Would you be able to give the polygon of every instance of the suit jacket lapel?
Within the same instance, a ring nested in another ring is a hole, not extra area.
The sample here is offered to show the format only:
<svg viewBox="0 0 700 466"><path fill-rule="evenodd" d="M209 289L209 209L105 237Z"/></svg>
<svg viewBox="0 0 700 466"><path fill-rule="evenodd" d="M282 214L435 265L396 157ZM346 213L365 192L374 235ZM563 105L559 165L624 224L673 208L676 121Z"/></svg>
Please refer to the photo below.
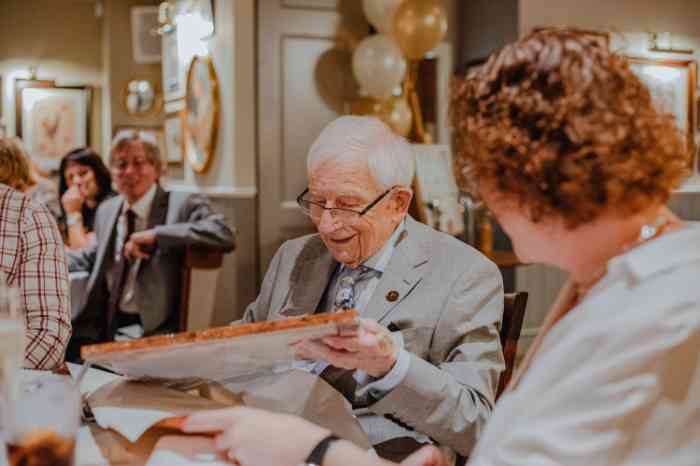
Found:
<svg viewBox="0 0 700 466"><path fill-rule="evenodd" d="M381 278L362 317L372 318L379 322L388 316L391 311L395 309L420 281L426 268L424 265L429 261L429 254L421 240L420 233L415 221L407 216L406 221L406 229L391 257L390 261ZM398 293L398 298L392 301L388 299L390 291Z"/></svg>
<svg viewBox="0 0 700 466"><path fill-rule="evenodd" d="M151 208L148 221L148 229L152 228L156 226L165 224L167 219L168 207L168 193L162 189L158 184Z"/></svg>
<svg viewBox="0 0 700 466"><path fill-rule="evenodd" d="M113 210L107 214L108 223L103 227L105 228L104 233L106 239L99 244L95 266L95 270L99 271L99 273L103 273L106 256L112 250L116 235L116 226L123 204L123 200L119 202L115 202Z"/></svg>
<svg viewBox="0 0 700 466"><path fill-rule="evenodd" d="M284 316L289 317L307 314L313 314L316 310L322 297L326 287L338 264L319 237L314 237L305 245L298 258L291 273L290 282L290 295L280 313Z"/></svg>

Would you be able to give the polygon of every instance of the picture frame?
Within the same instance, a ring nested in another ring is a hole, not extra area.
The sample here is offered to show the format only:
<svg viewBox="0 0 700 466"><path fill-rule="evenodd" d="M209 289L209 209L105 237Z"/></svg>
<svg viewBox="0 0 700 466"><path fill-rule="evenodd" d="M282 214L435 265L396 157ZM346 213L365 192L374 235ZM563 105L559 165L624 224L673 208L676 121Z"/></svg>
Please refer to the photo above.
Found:
<svg viewBox="0 0 700 466"><path fill-rule="evenodd" d="M168 165L179 165L183 163L185 151L184 122L185 111L179 111L165 115L163 126L165 143L166 158Z"/></svg>
<svg viewBox="0 0 700 466"><path fill-rule="evenodd" d="M420 221L427 224L440 231L453 235L461 235L464 231L464 211L460 201L460 192L455 179L452 156L449 144L411 144L415 159L415 174L413 184L416 212Z"/></svg>
<svg viewBox="0 0 700 466"><path fill-rule="evenodd" d="M219 83L211 56L195 56L192 60L188 69L185 105L185 152L188 162L196 173L205 173L211 164L216 148L218 133L220 102L219 91Z"/></svg>
<svg viewBox="0 0 700 466"><path fill-rule="evenodd" d="M675 118L677 126L686 137L690 153L694 154L696 145L695 138L698 126L698 111L696 101L698 74L697 61L660 58L636 57L628 57L631 71L640 78L650 91L654 103L658 110L672 114ZM691 167L695 161L690 160Z"/></svg>
<svg viewBox="0 0 700 466"><path fill-rule="evenodd" d="M160 154L162 170L164 171L167 167L166 151L166 147L163 128L159 126L122 125L118 125L113 128L112 135L113 141L121 133L126 131L133 132L138 132L142 138L148 141L153 142L157 145Z"/></svg>
<svg viewBox="0 0 700 466"><path fill-rule="evenodd" d="M92 102L92 88L88 86L57 86L53 80L43 80L15 79L15 95L16 135L22 138L27 149L42 170L51 171L58 169L62 157L73 148L90 145L90 129Z"/></svg>
<svg viewBox="0 0 700 466"><path fill-rule="evenodd" d="M135 64L152 64L161 62L161 39L153 32L159 28L158 12L159 6L135 6L130 8L131 20L132 54Z"/></svg>
<svg viewBox="0 0 700 466"><path fill-rule="evenodd" d="M180 57L177 40L177 32L175 30L163 33L161 38L162 50L162 79L164 100L167 102L185 98L185 87L187 71Z"/></svg>
<svg viewBox="0 0 700 466"><path fill-rule="evenodd" d="M600 46L606 50L610 50L611 36L609 32L596 30L590 30L562 25L557 26L538 26L533 28L531 32L538 32L544 30L563 30L575 32L583 35L597 42Z"/></svg>

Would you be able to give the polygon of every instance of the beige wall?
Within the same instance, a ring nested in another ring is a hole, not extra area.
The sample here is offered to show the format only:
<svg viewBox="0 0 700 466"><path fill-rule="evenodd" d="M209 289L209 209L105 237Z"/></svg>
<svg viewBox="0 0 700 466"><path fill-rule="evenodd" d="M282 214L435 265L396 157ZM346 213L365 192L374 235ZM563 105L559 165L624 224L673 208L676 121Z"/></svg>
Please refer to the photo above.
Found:
<svg viewBox="0 0 700 466"><path fill-rule="evenodd" d="M102 21L96 17L93 2L61 0L1 0L0 5L0 75L2 79L2 116L9 134L15 134L15 112L14 79L19 78L30 78L29 66L35 67L38 79L56 80L57 85L88 85L93 87L93 105L90 140L93 147L101 150L101 104L103 84L101 41ZM56 10L60 8L60 19Z"/></svg>
<svg viewBox="0 0 700 466"><path fill-rule="evenodd" d="M236 252L226 256L218 282L214 324L223 324L240 315L246 305L255 298L257 291L257 262L256 147L255 132L256 112L255 89L255 29L256 21L254 0L215 0L215 33L208 45L219 81L221 105L218 140L214 157L209 170L204 174L197 174L186 164L178 170L171 170L167 186L182 191L203 192L212 198L216 208L224 213L230 225L238 229Z"/></svg>

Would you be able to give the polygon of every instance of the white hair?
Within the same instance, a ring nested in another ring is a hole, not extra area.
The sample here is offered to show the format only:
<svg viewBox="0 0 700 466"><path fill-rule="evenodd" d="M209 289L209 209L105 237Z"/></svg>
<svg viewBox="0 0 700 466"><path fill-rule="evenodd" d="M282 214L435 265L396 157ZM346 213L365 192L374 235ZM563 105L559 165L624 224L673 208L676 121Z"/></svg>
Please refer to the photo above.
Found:
<svg viewBox="0 0 700 466"><path fill-rule="evenodd" d="M414 156L410 145L404 138L393 133L391 129L378 118L362 116L342 116L329 123L323 130L311 146L307 158L307 170L310 175L323 163L330 160L350 160L362 157L366 159L371 176L385 189L397 186L410 188L414 173Z"/></svg>

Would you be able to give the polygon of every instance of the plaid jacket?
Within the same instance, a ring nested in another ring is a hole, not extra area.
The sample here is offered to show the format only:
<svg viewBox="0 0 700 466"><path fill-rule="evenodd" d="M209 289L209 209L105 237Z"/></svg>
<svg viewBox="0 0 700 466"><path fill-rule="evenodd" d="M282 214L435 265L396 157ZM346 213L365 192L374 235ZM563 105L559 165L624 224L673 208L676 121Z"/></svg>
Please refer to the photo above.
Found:
<svg viewBox="0 0 700 466"><path fill-rule="evenodd" d="M71 329L68 272L61 237L53 218L46 207L32 201L28 197L0 183L0 270L9 284L20 288L21 305L26 318L26 334L25 367L35 369L53 369L63 362L65 350L71 334Z"/></svg>

